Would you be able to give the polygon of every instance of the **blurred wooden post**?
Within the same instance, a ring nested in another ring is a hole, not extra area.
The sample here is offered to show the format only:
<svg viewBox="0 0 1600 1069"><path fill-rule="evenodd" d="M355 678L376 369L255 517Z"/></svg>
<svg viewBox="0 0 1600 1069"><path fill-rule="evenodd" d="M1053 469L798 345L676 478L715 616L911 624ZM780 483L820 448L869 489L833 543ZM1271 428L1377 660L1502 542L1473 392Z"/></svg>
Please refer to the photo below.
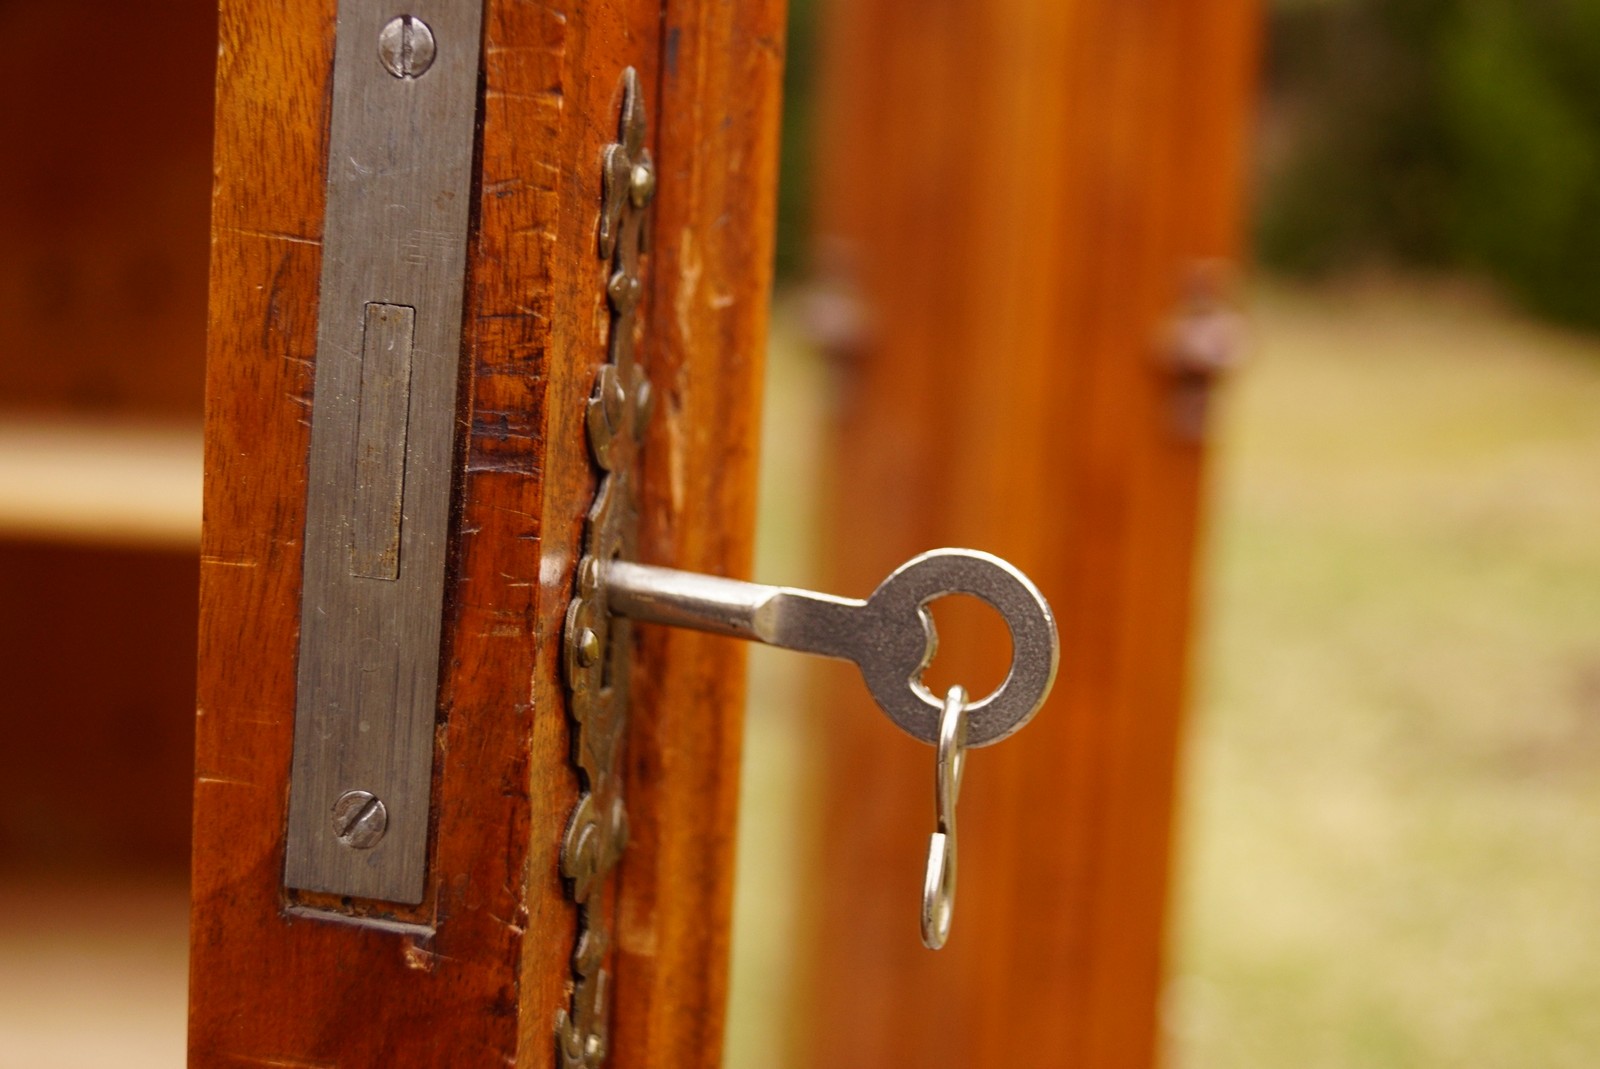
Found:
<svg viewBox="0 0 1600 1069"><path fill-rule="evenodd" d="M809 1013L800 1028L804 1065L1149 1067L1156 1055L1173 799L1191 617L1202 451L1178 418L1167 347L1197 265L1237 257L1260 14L1257 0L833 0L825 27L818 262L832 288L856 291L862 309L835 338L845 378L829 589L860 595L909 553L942 544L973 545L1008 556L1037 579L1060 613L1064 657L1056 695L1027 731L971 760L961 804L961 892L950 947L934 956L917 944L916 913L926 832L933 826L932 758L873 712L855 680L844 676L817 733L828 785L814 881L819 890ZM963 620L943 631L938 678L957 682L998 658L997 636Z"/></svg>
<svg viewBox="0 0 1600 1069"><path fill-rule="evenodd" d="M560 876L558 853L578 793L559 657L582 527L596 487L583 420L596 369L606 356L608 266L596 250L604 150L617 136L623 69L640 71L658 176L639 348L659 400L644 452L642 557L735 576L748 569L753 521L754 444L771 254L783 0L716 6L669 0L600 0L578 5L486 0L456 459L425 902L420 907L320 898L284 890L284 826L292 735L310 396L312 390L336 0L225 0L221 8L207 415L194 853L190 1065L451 1069L556 1064L556 1017L571 997L576 915ZM714 1065L720 1059L743 674L739 645L687 633L654 633L640 641L624 770L632 828L611 918L612 1069Z"/></svg>

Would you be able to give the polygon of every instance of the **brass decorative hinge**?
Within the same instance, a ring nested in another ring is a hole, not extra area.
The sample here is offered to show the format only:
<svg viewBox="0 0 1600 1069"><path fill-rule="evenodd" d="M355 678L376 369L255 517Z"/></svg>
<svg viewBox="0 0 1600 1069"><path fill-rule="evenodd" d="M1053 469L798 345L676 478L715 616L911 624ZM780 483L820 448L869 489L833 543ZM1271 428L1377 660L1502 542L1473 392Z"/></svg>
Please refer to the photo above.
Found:
<svg viewBox="0 0 1600 1069"><path fill-rule="evenodd" d="M589 447L602 475L585 527L584 552L577 569L577 592L566 617L564 661L574 733L574 757L581 779L581 796L568 824L561 856L562 870L579 909L578 938L573 957L574 988L570 1007L559 1012L556 1031L562 1065L568 1069L593 1069L604 1062L608 1046L608 975L603 963L609 945L607 878L625 849L628 827L618 765L629 705L631 625L608 612L601 584L605 562L634 558L638 520L637 456L651 407L650 385L635 356L636 311L642 292L640 257L643 247L645 210L654 193L655 171L646 143L646 114L637 72L631 67L624 72L620 140L608 147L604 158L603 205L599 229L599 252L611 267L606 289L611 307L608 362L600 367L586 413Z"/></svg>

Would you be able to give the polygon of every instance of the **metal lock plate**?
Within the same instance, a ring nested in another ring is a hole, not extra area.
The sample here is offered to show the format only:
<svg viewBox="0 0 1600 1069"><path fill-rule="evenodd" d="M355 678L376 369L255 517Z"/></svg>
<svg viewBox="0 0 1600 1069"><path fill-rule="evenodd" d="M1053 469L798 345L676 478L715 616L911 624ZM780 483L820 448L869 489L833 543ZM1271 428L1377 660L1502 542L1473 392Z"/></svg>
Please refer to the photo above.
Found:
<svg viewBox="0 0 1600 1069"><path fill-rule="evenodd" d="M404 16L380 0L339 0L308 481L294 749L284 879L288 887L402 903L420 903L424 891L465 276L482 31L483 0L415 0Z"/></svg>

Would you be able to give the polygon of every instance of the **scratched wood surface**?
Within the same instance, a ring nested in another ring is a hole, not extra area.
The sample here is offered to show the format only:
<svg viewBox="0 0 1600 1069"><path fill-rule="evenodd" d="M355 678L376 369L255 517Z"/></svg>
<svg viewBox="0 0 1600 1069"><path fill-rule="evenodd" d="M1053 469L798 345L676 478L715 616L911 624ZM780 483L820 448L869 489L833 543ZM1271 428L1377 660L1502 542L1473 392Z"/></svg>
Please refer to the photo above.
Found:
<svg viewBox="0 0 1600 1069"><path fill-rule="evenodd" d="M753 547L755 471L773 248L785 0L741 0L737 3L665 0L659 102L652 112L659 172L644 355L659 397L644 455L641 556L649 562L738 577L748 577ZM745 644L678 630L640 626L632 728L625 757L632 836L621 869L614 1066L660 1068L720 1064L729 949L734 830L745 693Z"/></svg>
<svg viewBox="0 0 1600 1069"><path fill-rule="evenodd" d="M641 350L660 397L646 450L647 559L739 574L749 563L755 412L770 254L781 4L705 5L616 0L573 6L498 0L487 3L482 131L468 284L460 449L446 612L427 899L419 910L287 896L281 888L309 399L312 383L333 0L223 0L219 72L196 789L190 1057L193 1066L551 1066L555 1015L567 1003L575 919L558 874L559 845L577 790L559 672L560 629L593 480L582 427L583 402L605 350L604 265L596 251L602 149L615 136L620 71L632 63L644 79L659 173ZM719 1055L742 668L737 650L657 633L642 640L626 761L634 835L620 873L612 1066L714 1065Z"/></svg>
<svg viewBox="0 0 1600 1069"><path fill-rule="evenodd" d="M845 380L835 493L831 590L864 592L898 560L936 544L970 544L1008 556L1037 580L1058 611L1064 654L1055 696L1025 732L971 759L960 804L960 894L950 946L935 956L918 945L915 910L933 806L931 755L890 730L851 679L841 677L818 727L826 773L824 829L815 852L816 911L798 1064L840 1066L995 1066L1150 1067L1156 1051L1175 759L1181 732L1203 449L1174 432L1160 343L1194 261L1236 256L1259 13L1255 0L964 0L931 6L908 0L837 0L828 6L819 244L823 268L863 297L865 332L837 340ZM941 629L940 679L982 677L1007 656L998 627L968 613Z"/></svg>

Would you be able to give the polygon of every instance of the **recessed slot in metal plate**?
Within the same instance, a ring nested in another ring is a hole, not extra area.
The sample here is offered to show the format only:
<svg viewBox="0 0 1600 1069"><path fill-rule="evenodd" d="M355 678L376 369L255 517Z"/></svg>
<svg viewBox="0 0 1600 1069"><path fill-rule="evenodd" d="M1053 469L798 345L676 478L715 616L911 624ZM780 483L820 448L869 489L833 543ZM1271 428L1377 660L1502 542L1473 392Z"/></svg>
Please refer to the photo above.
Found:
<svg viewBox="0 0 1600 1069"><path fill-rule="evenodd" d="M351 557L352 576L396 581L398 574L412 358L415 328L415 309L375 302L366 305L359 395Z"/></svg>
<svg viewBox="0 0 1600 1069"><path fill-rule="evenodd" d="M398 16L390 0L339 0L306 514L295 733L285 866L288 887L402 903L420 903L424 891L463 300L481 47L482 0L417 0Z"/></svg>

